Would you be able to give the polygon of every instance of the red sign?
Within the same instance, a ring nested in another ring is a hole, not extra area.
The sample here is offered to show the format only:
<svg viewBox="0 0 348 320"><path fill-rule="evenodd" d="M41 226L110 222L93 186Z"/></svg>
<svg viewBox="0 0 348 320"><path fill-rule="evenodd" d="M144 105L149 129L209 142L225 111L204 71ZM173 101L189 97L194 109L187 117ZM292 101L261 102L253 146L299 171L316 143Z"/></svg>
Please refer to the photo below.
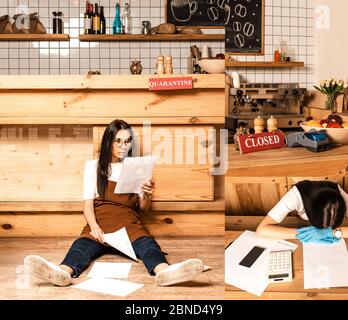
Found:
<svg viewBox="0 0 348 320"><path fill-rule="evenodd" d="M262 151L281 148L286 145L285 136L281 131L278 130L270 133L264 133L245 135L238 135L239 143L240 153L243 154Z"/></svg>
<svg viewBox="0 0 348 320"><path fill-rule="evenodd" d="M151 91L168 90L174 90L193 89L193 78L191 77L174 77L170 78L150 78L149 81L149 90Z"/></svg>

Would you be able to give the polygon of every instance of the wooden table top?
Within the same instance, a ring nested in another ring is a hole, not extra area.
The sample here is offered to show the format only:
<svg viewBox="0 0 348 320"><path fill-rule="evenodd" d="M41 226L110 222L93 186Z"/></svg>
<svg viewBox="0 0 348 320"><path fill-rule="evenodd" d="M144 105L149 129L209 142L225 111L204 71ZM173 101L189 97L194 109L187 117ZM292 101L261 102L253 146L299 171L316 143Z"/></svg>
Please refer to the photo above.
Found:
<svg viewBox="0 0 348 320"><path fill-rule="evenodd" d="M225 299L232 300L267 300L271 299L284 300L340 300L344 300L348 299L348 287L327 289L304 289L303 258L303 246L300 244L293 254L293 282L270 284L261 297L253 295L230 285L225 284ZM241 235L242 231L228 231L225 235L225 247ZM301 243L297 240L290 240L297 244Z"/></svg>
<svg viewBox="0 0 348 320"><path fill-rule="evenodd" d="M279 173L281 176L286 169L287 175L295 174L311 170L317 166L320 173L327 162L330 166L330 168L326 167L328 171L331 168L345 168L348 164L348 145L333 147L327 151L317 153L309 151L302 147L296 148L290 148L286 147L281 149L270 150L242 155L235 149L235 144L229 145L228 160L228 169L227 176L262 176L267 175L267 171L271 170L270 175L274 176Z"/></svg>

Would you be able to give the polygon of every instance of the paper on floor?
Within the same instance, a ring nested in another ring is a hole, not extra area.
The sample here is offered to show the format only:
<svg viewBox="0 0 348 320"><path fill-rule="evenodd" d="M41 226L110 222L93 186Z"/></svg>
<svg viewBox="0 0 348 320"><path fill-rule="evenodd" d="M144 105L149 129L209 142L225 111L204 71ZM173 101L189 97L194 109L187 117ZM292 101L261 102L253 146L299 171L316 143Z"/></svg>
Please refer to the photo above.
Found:
<svg viewBox="0 0 348 320"><path fill-rule="evenodd" d="M127 232L125 227L124 227L119 230L113 233L104 234L104 239L106 243L133 259L137 261L137 258L131 243Z"/></svg>
<svg viewBox="0 0 348 320"><path fill-rule="evenodd" d="M87 276L88 277L111 278L121 279L128 278L131 268L132 264L130 263L126 263L104 262L100 262L96 261L93 265L90 271Z"/></svg>
<svg viewBox="0 0 348 320"><path fill-rule="evenodd" d="M304 289L340 287L348 286L348 256L345 242L343 239L338 242L333 244L321 244L305 243L303 246L304 274Z"/></svg>
<svg viewBox="0 0 348 320"><path fill-rule="evenodd" d="M75 288L95 292L123 297L125 297L130 294L144 286L145 285L137 283L121 280L110 279L100 278L89 278L89 279L78 284L73 286Z"/></svg>
<svg viewBox="0 0 348 320"><path fill-rule="evenodd" d="M136 193L140 194L141 190L140 186L143 181L147 181L152 178L153 170L156 160L156 156L147 156L145 157L126 157L123 162L122 168L114 193L122 194L125 193Z"/></svg>
<svg viewBox="0 0 348 320"><path fill-rule="evenodd" d="M236 287L258 296L261 296L269 284L268 279L269 252L274 251L290 250L294 251L297 247L297 245L287 241L281 240L276 240L260 237L257 236L255 232L245 231L242 235L233 242L225 251L225 282ZM249 269L239 265L242 260L250 251L255 246L259 246L266 249Z"/></svg>
<svg viewBox="0 0 348 320"><path fill-rule="evenodd" d="M204 265L203 271L201 272L204 272L212 270L212 268L210 266Z"/></svg>

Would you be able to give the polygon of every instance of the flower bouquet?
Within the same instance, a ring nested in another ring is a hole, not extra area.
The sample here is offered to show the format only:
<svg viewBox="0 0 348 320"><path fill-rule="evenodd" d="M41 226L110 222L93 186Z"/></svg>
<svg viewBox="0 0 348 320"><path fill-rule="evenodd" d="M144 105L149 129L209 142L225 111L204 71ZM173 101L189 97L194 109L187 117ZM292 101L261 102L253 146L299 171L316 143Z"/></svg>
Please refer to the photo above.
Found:
<svg viewBox="0 0 348 320"><path fill-rule="evenodd" d="M320 86L314 86L314 88L326 95L327 95L327 100L325 105L326 109L330 110L334 110L335 105L336 101L336 97L340 94L344 92L344 91L348 86L348 84L343 81L344 80L339 80L332 78L328 80L324 80L320 82Z"/></svg>

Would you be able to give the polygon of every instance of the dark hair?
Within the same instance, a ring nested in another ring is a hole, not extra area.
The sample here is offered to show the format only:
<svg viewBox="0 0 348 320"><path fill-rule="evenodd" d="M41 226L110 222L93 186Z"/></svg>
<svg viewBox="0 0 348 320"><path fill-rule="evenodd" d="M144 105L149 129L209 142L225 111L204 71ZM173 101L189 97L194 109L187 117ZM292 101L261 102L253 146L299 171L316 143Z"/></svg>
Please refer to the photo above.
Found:
<svg viewBox="0 0 348 320"><path fill-rule="evenodd" d="M128 130L131 136L132 141L133 139L133 132L131 126L123 120L116 119L109 124L106 129L103 135L101 144L100 153L97 170L97 187L98 193L103 199L105 196L105 191L106 193L108 179L111 173L111 168L110 164L112 159L112 149L113 143L117 134L121 130ZM132 148L128 151L128 156L132 156Z"/></svg>
<svg viewBox="0 0 348 320"><path fill-rule="evenodd" d="M337 228L342 225L346 211L346 203L339 190L337 184L329 181L312 181L306 180L298 183L296 185L301 195L304 207L310 223L314 226L320 229L331 227L333 229Z"/></svg>

